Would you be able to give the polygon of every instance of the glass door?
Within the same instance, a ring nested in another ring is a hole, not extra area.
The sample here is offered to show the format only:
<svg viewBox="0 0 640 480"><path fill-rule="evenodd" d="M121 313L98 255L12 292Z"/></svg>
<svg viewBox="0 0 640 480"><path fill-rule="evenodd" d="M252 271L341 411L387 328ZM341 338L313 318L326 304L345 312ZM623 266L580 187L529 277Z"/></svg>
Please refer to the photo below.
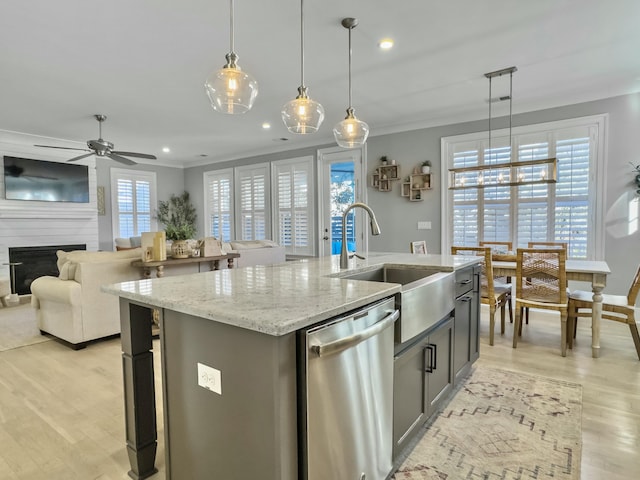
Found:
<svg viewBox="0 0 640 480"><path fill-rule="evenodd" d="M326 149L319 152L319 210L320 226L319 230L321 237L319 252L320 256L340 254L342 243L342 215L347 207L357 201L361 201L360 180L362 176L362 150L342 150ZM358 234L363 230L356 216L360 214L357 209L349 212L346 223L346 238L348 251L355 251L357 246L362 251L362 236Z"/></svg>

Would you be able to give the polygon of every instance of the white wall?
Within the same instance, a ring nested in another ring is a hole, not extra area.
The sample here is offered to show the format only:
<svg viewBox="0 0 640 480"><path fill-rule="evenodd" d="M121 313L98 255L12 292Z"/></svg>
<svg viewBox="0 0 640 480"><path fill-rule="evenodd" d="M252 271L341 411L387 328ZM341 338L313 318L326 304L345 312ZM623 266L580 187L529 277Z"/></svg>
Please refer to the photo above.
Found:
<svg viewBox="0 0 640 480"><path fill-rule="evenodd" d="M9 200L4 200L4 182L0 182L0 277L9 277L9 267L1 264L9 262L8 248L13 247L61 245L66 244L86 244L88 250L98 250L98 230L96 200L96 178L95 161L91 158L82 163L89 165L90 203L67 203ZM10 139L0 136L0 157L6 155L52 161L64 161L69 158L68 153L35 148L27 139Z"/></svg>

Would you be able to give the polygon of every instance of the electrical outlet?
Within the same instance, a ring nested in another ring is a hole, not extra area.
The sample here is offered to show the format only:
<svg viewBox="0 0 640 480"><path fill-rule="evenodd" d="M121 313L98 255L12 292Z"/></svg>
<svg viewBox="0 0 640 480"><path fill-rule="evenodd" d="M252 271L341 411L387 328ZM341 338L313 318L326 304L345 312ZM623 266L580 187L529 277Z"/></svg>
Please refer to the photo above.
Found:
<svg viewBox="0 0 640 480"><path fill-rule="evenodd" d="M420 230L428 230L432 228L431 226L431 222L429 221L419 221L417 224L417 229Z"/></svg>
<svg viewBox="0 0 640 480"><path fill-rule="evenodd" d="M208 390L212 391L221 395L221 371L206 365L197 362L198 385Z"/></svg>

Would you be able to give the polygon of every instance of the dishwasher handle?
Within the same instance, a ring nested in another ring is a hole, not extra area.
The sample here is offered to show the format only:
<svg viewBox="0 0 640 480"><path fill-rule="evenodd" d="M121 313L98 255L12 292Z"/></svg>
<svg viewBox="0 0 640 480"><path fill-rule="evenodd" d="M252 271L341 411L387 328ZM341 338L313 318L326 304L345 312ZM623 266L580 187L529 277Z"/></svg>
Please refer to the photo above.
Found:
<svg viewBox="0 0 640 480"><path fill-rule="evenodd" d="M335 354L347 349L358 344L367 339L376 335L384 330L396 321L399 317L400 312L396 309L377 323L355 334L324 344L315 344L310 346L310 350L314 352L319 357Z"/></svg>

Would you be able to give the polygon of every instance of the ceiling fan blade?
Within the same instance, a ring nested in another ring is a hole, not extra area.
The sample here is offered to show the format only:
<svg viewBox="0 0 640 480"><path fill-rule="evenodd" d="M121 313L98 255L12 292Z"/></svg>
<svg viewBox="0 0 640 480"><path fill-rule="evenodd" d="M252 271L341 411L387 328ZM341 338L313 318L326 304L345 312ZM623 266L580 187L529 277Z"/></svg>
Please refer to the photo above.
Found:
<svg viewBox="0 0 640 480"><path fill-rule="evenodd" d="M84 148L83 148L64 147L45 145L34 145L35 147L54 148L59 149L74 150L85 151L89 151L88 149Z"/></svg>
<svg viewBox="0 0 640 480"><path fill-rule="evenodd" d="M87 154L86 154L75 157L68 160L67 161L67 162L71 162L79 160L93 155L95 154L92 152Z"/></svg>
<svg viewBox="0 0 640 480"><path fill-rule="evenodd" d="M135 165L138 164L134 161L121 156L116 154L116 152L112 152L111 154L105 155L114 160L127 165Z"/></svg>
<svg viewBox="0 0 640 480"><path fill-rule="evenodd" d="M157 159L157 157L153 155L140 153L133 152L117 151L113 151L112 153L119 155L129 156L138 158L153 159Z"/></svg>

